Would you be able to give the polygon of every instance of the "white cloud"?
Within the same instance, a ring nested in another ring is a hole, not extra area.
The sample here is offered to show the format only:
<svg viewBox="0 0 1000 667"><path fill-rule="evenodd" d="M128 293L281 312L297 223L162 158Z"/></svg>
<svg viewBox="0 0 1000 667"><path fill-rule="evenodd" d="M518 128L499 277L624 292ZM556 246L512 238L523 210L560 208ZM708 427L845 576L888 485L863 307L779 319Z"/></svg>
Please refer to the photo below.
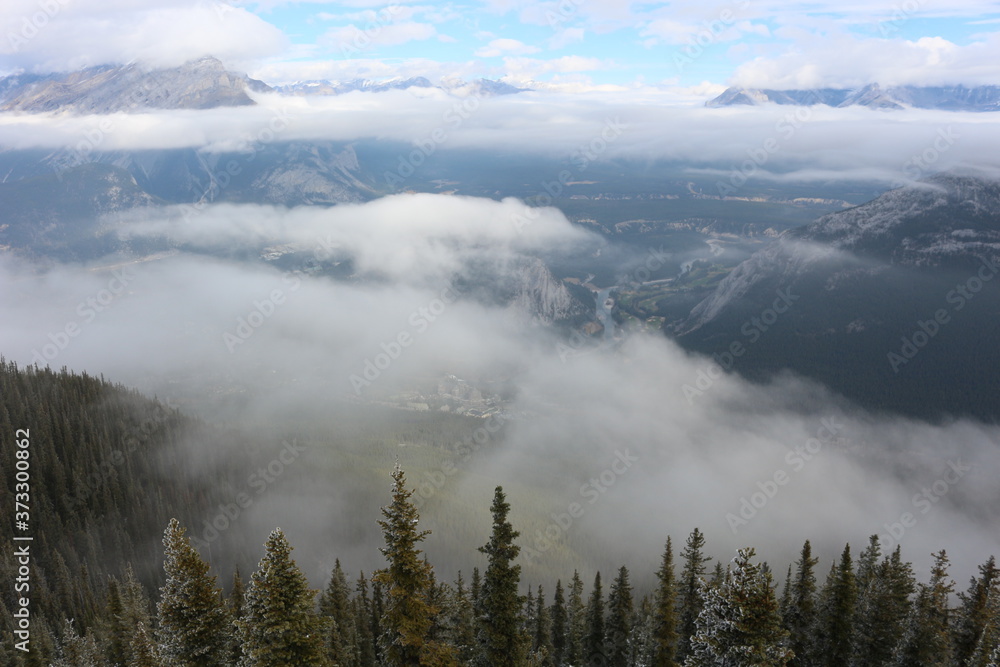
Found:
<svg viewBox="0 0 1000 667"><path fill-rule="evenodd" d="M775 106L706 109L694 90L648 87L601 89L583 80L555 79L569 93L533 92L483 99L457 123L455 109L462 101L440 90L421 91L420 97L402 90L375 94L357 93L325 98L292 98L275 95L258 96L259 106L243 108L111 115L111 130L102 137L101 150L231 145L259 135L276 116L290 118L277 141L314 140L351 141L374 137L413 143L430 137L435 130L444 130L446 139L434 142L440 150L463 149L519 151L566 157L601 133L609 119L619 119L625 128L601 158L663 159L719 171L723 177L747 160L748 151L759 151L769 138L778 143L757 175L784 174L783 178L812 178L822 172L823 178L899 180L907 162L932 145L942 128L950 128L957 138L934 165L935 170L963 164L995 164L1000 153L1000 128L992 114L911 110L887 113L860 107L836 109L821 106L804 109ZM75 146L101 125L102 118L42 114L24 115L0 114L0 145L11 148ZM710 94L718 90L706 83L703 92Z"/></svg>
<svg viewBox="0 0 1000 667"><path fill-rule="evenodd" d="M228 64L244 62L281 53L287 46L287 40L279 30L246 10L223 3L188 0L169 2L161 0L122 0L106 3L52 3L61 8L48 17L34 0L12 0L0 6L0 52L8 69L21 68L31 71L67 71L100 64L140 61L156 66L174 66L207 54L215 55Z"/></svg>
<svg viewBox="0 0 1000 667"><path fill-rule="evenodd" d="M0 256L0 335L7 359L24 364L71 320L79 324L78 333L57 356L56 364L108 377L162 396L185 396L216 421L223 405L245 405L231 423L256 424L294 414L298 424L347 406L344 431L357 427L357 398L350 378L403 331L413 341L377 376L373 391L412 387L450 373L471 378L503 378L511 403L507 437L493 441L448 482L447 504L421 512L427 524L460 502L486 508L494 484L505 485L523 545L540 550L534 534L581 497L580 490L624 450L635 460L560 541L594 546L575 554L570 564L543 550L541 569L606 568L608 560L652 572L667 534L678 544L695 525L707 533L710 554L723 560L737 547L753 543L779 572L807 538L826 564L849 542L857 549L909 510L918 520L901 538L904 559L913 559L919 574L927 571L929 553L945 547L953 554L955 575L967 576L998 547L997 489L999 428L967 421L937 425L869 414L811 383L788 376L757 386L725 373L690 403L683 392L713 362L684 352L662 336L631 335L614 354L586 349L564 358L551 331L517 323L506 306L478 302L471 293L447 305L417 331L411 315L436 300L456 272L487 264L506 276L506 260L521 253L592 239L553 209L542 209L536 222L518 234L510 218L524 206L517 201L406 194L354 207L284 209L266 206L211 205L187 225L163 210L132 222L136 231L172 233L196 248L251 248L262 242L297 243L307 249L334 246L358 258L360 279L373 272L379 280L346 282L287 274L268 266L187 255L128 265L128 291L84 323L76 305L107 287L109 277L80 266L19 267ZM290 530L325 534L324 551L336 538L317 530L308 510L318 500L304 487L260 498L239 531L275 516ZM957 460L970 467L931 508L922 512L911 500ZM229 350L223 336L278 289L280 301L239 346ZM779 470L786 478L742 525L728 519ZM444 558L467 565L467 548L481 541L483 525ZM325 503L339 480L318 469ZM352 570L369 565L377 533L361 562L344 563ZM429 558L439 565L438 542L428 541ZM369 510L345 497L352 516ZM537 583L541 570L529 569L524 578ZM205 456L193 444L191 457Z"/></svg>
<svg viewBox="0 0 1000 667"><path fill-rule="evenodd" d="M572 44L583 42L585 38L585 28L567 28L559 31L548 41L547 45L550 50L557 50L562 49Z"/></svg>
<svg viewBox="0 0 1000 667"><path fill-rule="evenodd" d="M598 58L571 55L552 59L538 59L518 57L508 57L504 59L504 66L509 75L533 78L550 73L588 72L609 68L609 63Z"/></svg>
<svg viewBox="0 0 1000 667"><path fill-rule="evenodd" d="M319 39L320 43L336 53L344 53L352 56L369 48L381 46L396 46L410 42L443 37L432 24L412 21L406 21L397 23L385 23L363 24L359 26L354 24L330 30Z"/></svg>
<svg viewBox="0 0 1000 667"><path fill-rule="evenodd" d="M446 77L473 78L482 75L482 71L473 61L461 63L445 62L424 58L413 58L389 61L373 58L358 57L349 59L297 60L285 60L267 63L251 70L252 76L276 85L306 80L351 80L357 78L384 79L423 76L434 82Z"/></svg>
<svg viewBox="0 0 1000 667"><path fill-rule="evenodd" d="M823 87L856 87L875 82L885 85L997 85L998 79L994 63L1000 61L1000 34L993 34L986 40L963 46L938 37L925 37L915 41L888 39L860 39L844 35L818 39L800 39L792 50L776 56L760 56L738 67L730 80L734 85L783 89Z"/></svg>
<svg viewBox="0 0 1000 667"><path fill-rule="evenodd" d="M498 57L507 54L522 55L536 53L540 50L538 47L532 46L515 39L507 38L498 38L491 41L485 46L476 50L475 54L477 57L488 58Z"/></svg>

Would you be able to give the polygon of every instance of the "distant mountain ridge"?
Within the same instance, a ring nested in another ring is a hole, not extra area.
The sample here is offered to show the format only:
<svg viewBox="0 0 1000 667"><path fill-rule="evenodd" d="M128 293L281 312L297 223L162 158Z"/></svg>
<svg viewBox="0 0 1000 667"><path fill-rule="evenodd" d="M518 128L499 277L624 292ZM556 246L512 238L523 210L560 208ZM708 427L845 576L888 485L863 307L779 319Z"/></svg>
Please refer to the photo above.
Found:
<svg viewBox="0 0 1000 667"><path fill-rule="evenodd" d="M272 90L269 86L246 75L226 70L222 62L210 55L175 68L148 70L135 63L124 65L102 65L75 72L43 75L16 75L0 79L0 111L42 112L64 110L88 114L100 114L147 109L203 109L221 107L246 106L255 104L246 91L266 92Z"/></svg>
<svg viewBox="0 0 1000 667"><path fill-rule="evenodd" d="M1000 182L981 176L942 174L916 185L892 190L863 205L823 216L812 224L787 231L772 244L749 257L720 282L716 290L671 329L685 348L718 355L719 363L755 379L765 379L787 369L815 379L865 405L914 415L970 415L989 420L1000 419L1000 399L977 388L993 381L1000 355L994 343L1000 331L1000 229ZM742 345L738 359L725 356L735 341Z"/></svg>
<svg viewBox="0 0 1000 667"><path fill-rule="evenodd" d="M405 90L411 88L436 88L450 92L468 92L486 96L515 94L529 89L516 87L500 80L480 79L469 82L458 80L443 81L437 85L432 84L427 78L420 76L403 79L398 78L381 81L360 78L342 81L316 80L298 82L274 87L275 91L284 94L301 96L320 95L338 95L353 92L369 92L378 93L393 90Z"/></svg>
<svg viewBox="0 0 1000 667"><path fill-rule="evenodd" d="M256 104L249 93L276 93L295 96L338 95L353 92L377 93L414 88L435 88L457 95L497 96L515 94L526 90L498 80L482 79L471 81L448 79L435 85L425 77L398 78L378 81L360 78L342 81L319 80L298 82L272 87L243 73L227 70L222 62L210 55L174 68L148 69L137 63L122 65L101 65L70 73L34 74L18 74L0 78L0 112L9 111L33 113L63 111L84 114L102 114L160 109L206 109L222 107L250 106Z"/></svg>
<svg viewBox="0 0 1000 667"><path fill-rule="evenodd" d="M834 107L865 106L870 108L893 109L913 108L958 111L972 111L983 112L1000 111L1000 86L985 86L967 87L962 85L929 87L909 86L882 87L877 82L855 89L840 89L832 88L793 90L754 89L731 87L715 98L705 103L709 107L772 104L805 106L818 104Z"/></svg>

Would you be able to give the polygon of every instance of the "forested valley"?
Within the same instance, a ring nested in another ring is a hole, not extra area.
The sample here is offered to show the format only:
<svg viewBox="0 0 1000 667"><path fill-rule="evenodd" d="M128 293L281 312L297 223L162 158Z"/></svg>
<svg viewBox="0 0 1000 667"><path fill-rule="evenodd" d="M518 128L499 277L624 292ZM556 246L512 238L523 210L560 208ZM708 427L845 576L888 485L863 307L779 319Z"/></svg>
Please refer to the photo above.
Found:
<svg viewBox="0 0 1000 667"><path fill-rule="evenodd" d="M203 477L196 484L176 473L187 464L172 445L193 433L238 447L252 447L237 430L212 427L105 379L0 363L0 432L12 437L15 430L30 427L34 536L30 577L30 651L24 653L5 640L0 657L5 665L118 666L191 665L311 665L369 667L377 665L602 666L734 665L996 666L1000 660L1000 574L992 556L961 586L953 578L945 548L931 556L930 578L919 581L898 547L885 554L876 535L862 547L847 545L836 563L819 563L807 538L787 572L775 572L748 547L734 554L711 554L703 533L695 527L680 544L667 535L652 589L639 590L625 564L613 572L569 572L554 582L526 581L521 577L517 528L508 519L512 499L497 486L491 507L493 526L483 526L482 569L475 565L449 582L439 577L420 547L426 536L402 466L396 465L378 524L384 536L381 558L373 553L370 570L347 574L338 560L322 590L311 590L280 527L271 532L252 573L215 561L197 548L184 527L203 509L232 497L234 490L223 477ZM17 581L19 566L12 526L4 523L0 565L5 581ZM10 586L0 600L5 637L15 637L19 594ZM4 506L13 506L14 475L0 489Z"/></svg>

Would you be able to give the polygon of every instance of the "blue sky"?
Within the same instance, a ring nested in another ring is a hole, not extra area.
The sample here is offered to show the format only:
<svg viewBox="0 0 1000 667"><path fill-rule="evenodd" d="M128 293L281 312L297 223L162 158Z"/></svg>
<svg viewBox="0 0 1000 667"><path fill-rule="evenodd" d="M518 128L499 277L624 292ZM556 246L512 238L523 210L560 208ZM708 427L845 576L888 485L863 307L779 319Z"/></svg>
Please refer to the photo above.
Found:
<svg viewBox="0 0 1000 667"><path fill-rule="evenodd" d="M741 0L664 2L617 0L469 0L462 2L355 0L346 3L264 0L52 0L50 16L39 15L39 0L5 0L0 11L0 71L70 69L107 62L139 60L168 65L208 53L273 84L308 79L386 78L423 75L431 79L490 77L572 92L653 87L708 91L730 85L785 88L821 86L852 87L875 81L885 84L1000 84L1000 5L982 0L894 0L889 2Z"/></svg>

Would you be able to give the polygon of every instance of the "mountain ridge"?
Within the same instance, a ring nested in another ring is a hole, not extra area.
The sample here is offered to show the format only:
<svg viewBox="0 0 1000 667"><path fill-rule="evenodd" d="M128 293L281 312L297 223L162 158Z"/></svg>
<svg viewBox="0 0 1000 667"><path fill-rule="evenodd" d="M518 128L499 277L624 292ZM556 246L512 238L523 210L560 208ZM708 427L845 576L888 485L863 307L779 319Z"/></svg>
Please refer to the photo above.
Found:
<svg viewBox="0 0 1000 667"><path fill-rule="evenodd" d="M0 79L0 110L33 113L57 111L69 111L86 114L102 114L149 109L203 109L238 106L251 106L256 104L247 92L266 92L272 90L269 86L246 75L226 70L222 62L211 56L205 56L176 68L162 69L148 69L137 63L122 65L101 65L73 72L42 75L17 75Z"/></svg>
<svg viewBox="0 0 1000 667"><path fill-rule="evenodd" d="M858 106L888 110L900 110L906 108L933 109L938 110L988 112L1000 111L1000 85L967 87L963 85L945 86L896 86L884 87L877 83L871 83L859 88L831 88L779 90L732 87L704 104L708 107L772 104L801 106L822 105L839 108Z"/></svg>
<svg viewBox="0 0 1000 667"><path fill-rule="evenodd" d="M761 382L787 370L812 378L873 409L927 417L970 416L993 421L1000 418L1000 400L977 389L994 383L993 370L1000 361L993 341L1000 332L1000 281L992 280L1000 271L1000 181L980 176L942 174L915 185L892 190L865 204L824 216L809 225L782 233L772 244L750 256L721 281L715 290L691 310L688 316L665 327L687 349L713 355L717 363ZM725 355L735 341L741 344L739 359ZM933 331L933 335L920 334L917 347L913 332ZM782 294L787 298L781 308L775 305Z"/></svg>
<svg viewBox="0 0 1000 667"><path fill-rule="evenodd" d="M152 69L135 62L122 65L106 64L71 72L41 74L23 73L0 77L0 111L28 113L65 112L84 114L105 114L119 112L139 112L152 109L207 109L225 107L253 106L257 103L249 93L273 93L292 96L339 95L354 92L378 93L413 88L438 89L457 96L476 95L482 97L516 94L530 89L512 85L503 81L482 78L471 81L447 79L435 84L423 76L379 80L359 78L340 81L321 80L301 81L272 87L243 73L227 70L224 64L214 56L205 56L174 68Z"/></svg>

